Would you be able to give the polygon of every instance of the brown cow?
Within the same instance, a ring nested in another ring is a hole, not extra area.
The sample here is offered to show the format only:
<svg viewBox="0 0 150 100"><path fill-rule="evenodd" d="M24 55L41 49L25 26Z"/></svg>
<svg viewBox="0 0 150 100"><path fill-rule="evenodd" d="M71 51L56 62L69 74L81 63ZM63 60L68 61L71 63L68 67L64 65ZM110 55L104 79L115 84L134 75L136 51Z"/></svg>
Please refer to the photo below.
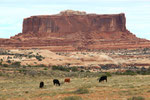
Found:
<svg viewBox="0 0 150 100"><path fill-rule="evenodd" d="M69 83L70 83L70 78L66 78L64 81L64 82Z"/></svg>

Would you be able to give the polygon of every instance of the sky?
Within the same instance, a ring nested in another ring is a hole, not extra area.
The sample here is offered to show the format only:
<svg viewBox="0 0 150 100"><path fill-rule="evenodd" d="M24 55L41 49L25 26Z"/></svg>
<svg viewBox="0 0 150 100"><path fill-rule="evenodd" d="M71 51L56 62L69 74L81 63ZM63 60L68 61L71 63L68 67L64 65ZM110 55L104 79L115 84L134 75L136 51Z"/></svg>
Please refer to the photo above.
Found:
<svg viewBox="0 0 150 100"><path fill-rule="evenodd" d="M88 13L107 14L112 14L125 13L126 19L126 25L127 29L138 37L148 39L150 40L150 0L0 0L0 38L10 38L10 37L22 32L22 27L23 19L34 15L47 15L56 14L60 12L61 11L69 9L74 10L85 11Z"/></svg>

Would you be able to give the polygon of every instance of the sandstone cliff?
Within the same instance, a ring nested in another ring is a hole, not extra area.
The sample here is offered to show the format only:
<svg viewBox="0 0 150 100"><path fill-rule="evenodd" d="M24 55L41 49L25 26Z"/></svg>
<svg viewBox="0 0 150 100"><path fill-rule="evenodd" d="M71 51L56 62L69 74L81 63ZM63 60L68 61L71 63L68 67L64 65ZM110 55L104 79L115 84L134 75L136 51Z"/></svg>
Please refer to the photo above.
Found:
<svg viewBox="0 0 150 100"><path fill-rule="evenodd" d="M51 15L33 16L24 19L23 24L23 28L22 32L17 35L13 37L8 41L3 42L3 47L5 47L5 45L13 47L32 48L36 47L39 48L44 48L52 50L68 51L71 50L86 50L93 49L91 50L108 49L114 49L129 48L148 47L147 42L150 42L149 41L142 39L138 38L127 30L126 27L126 21L125 14L121 13L122 14L103 15L91 14L86 14L85 12L81 12L77 11L67 10L68 11L63 11L59 14L55 15ZM2 46L2 42L0 41L1 46Z"/></svg>
<svg viewBox="0 0 150 100"><path fill-rule="evenodd" d="M108 15L72 15L68 14L70 15L64 15L58 16L60 15L54 16L32 16L28 18L24 19L23 26L23 33L27 33L25 34L31 33L36 34L40 33L44 35L47 35L51 33L69 33L82 32L86 32L90 33L94 31L102 33L103 32L120 32L118 31L125 32L126 30L126 25L125 27L126 21L125 16L124 14Z"/></svg>

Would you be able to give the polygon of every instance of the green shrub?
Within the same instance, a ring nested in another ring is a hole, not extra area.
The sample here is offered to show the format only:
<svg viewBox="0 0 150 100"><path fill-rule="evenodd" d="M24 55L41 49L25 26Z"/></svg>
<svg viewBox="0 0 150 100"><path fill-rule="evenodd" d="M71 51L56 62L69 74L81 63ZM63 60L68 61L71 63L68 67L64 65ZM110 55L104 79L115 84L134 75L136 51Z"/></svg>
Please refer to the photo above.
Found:
<svg viewBox="0 0 150 100"><path fill-rule="evenodd" d="M136 75L137 73L131 70L126 70L124 73L124 75Z"/></svg>
<svg viewBox="0 0 150 100"><path fill-rule="evenodd" d="M27 54L32 54L34 52L30 52Z"/></svg>
<svg viewBox="0 0 150 100"><path fill-rule="evenodd" d="M21 66L21 62L13 62L11 65L15 67L20 67Z"/></svg>
<svg viewBox="0 0 150 100"><path fill-rule="evenodd" d="M126 70L126 71L122 73L123 72L116 72L113 74L122 75L138 75L136 74L143 75L150 75L150 67L148 68L143 67L139 70L133 70L135 71L130 70Z"/></svg>
<svg viewBox="0 0 150 100"><path fill-rule="evenodd" d="M29 66L32 67L46 67L46 65L42 64L38 64L40 65Z"/></svg>
<svg viewBox="0 0 150 100"><path fill-rule="evenodd" d="M24 65L24 67L47 67L47 66L43 64L38 64L40 65Z"/></svg>
<svg viewBox="0 0 150 100"><path fill-rule="evenodd" d="M73 93L78 94L84 94L89 93L88 89L84 87L83 87L81 88L80 88L73 92Z"/></svg>
<svg viewBox="0 0 150 100"><path fill-rule="evenodd" d="M23 65L22 68L26 68L28 66Z"/></svg>
<svg viewBox="0 0 150 100"><path fill-rule="evenodd" d="M11 63L11 60L8 60L7 63Z"/></svg>
<svg viewBox="0 0 150 100"><path fill-rule="evenodd" d="M105 72L105 74L107 77L111 77L113 75L109 72Z"/></svg>
<svg viewBox="0 0 150 100"><path fill-rule="evenodd" d="M149 92L150 92L150 90L146 91Z"/></svg>
<svg viewBox="0 0 150 100"><path fill-rule="evenodd" d="M33 55L29 55L28 58L30 58L35 57Z"/></svg>
<svg viewBox="0 0 150 100"><path fill-rule="evenodd" d="M102 72L100 73L99 73L98 77L107 76L107 77L111 77L112 75L112 73L108 72Z"/></svg>
<svg viewBox="0 0 150 100"><path fill-rule="evenodd" d="M71 67L71 69L70 67L71 71L76 72L78 71L78 68L76 67Z"/></svg>
<svg viewBox="0 0 150 100"><path fill-rule="evenodd" d="M68 96L70 97L66 97L61 100L83 100L81 97L77 96Z"/></svg>
<svg viewBox="0 0 150 100"><path fill-rule="evenodd" d="M56 70L65 71L69 72L70 70L71 69L61 66L52 66L52 70Z"/></svg>
<svg viewBox="0 0 150 100"><path fill-rule="evenodd" d="M40 55L38 55L34 57L39 61L43 61L41 60L45 58Z"/></svg>
<svg viewBox="0 0 150 100"><path fill-rule="evenodd" d="M77 72L78 70L78 68L76 67L69 67L63 66L57 65L59 66L52 66L52 70L56 70L65 71L70 72L68 71Z"/></svg>
<svg viewBox="0 0 150 100"><path fill-rule="evenodd" d="M42 61L42 59L40 58L36 59L39 61Z"/></svg>
<svg viewBox="0 0 150 100"><path fill-rule="evenodd" d="M3 74L4 73L0 72L0 76L3 76Z"/></svg>
<svg viewBox="0 0 150 100"><path fill-rule="evenodd" d="M147 68L149 69L137 71L137 74L146 75L150 75L150 68Z"/></svg>
<svg viewBox="0 0 150 100"><path fill-rule="evenodd" d="M126 71L122 73L121 72L117 72L114 74L121 75L137 75L137 72L135 71L130 70L126 70Z"/></svg>
<svg viewBox="0 0 150 100"><path fill-rule="evenodd" d="M126 100L145 100L145 98L140 96L136 97L129 98Z"/></svg>
<svg viewBox="0 0 150 100"><path fill-rule="evenodd" d="M84 70L79 71L82 72L84 72Z"/></svg>
<svg viewBox="0 0 150 100"><path fill-rule="evenodd" d="M8 67L10 65L6 64L1 65L4 67Z"/></svg>
<svg viewBox="0 0 150 100"><path fill-rule="evenodd" d="M48 70L47 66L46 68L45 66L44 70Z"/></svg>
<svg viewBox="0 0 150 100"><path fill-rule="evenodd" d="M27 70L23 68L18 70L20 73L26 73L27 71Z"/></svg>
<svg viewBox="0 0 150 100"><path fill-rule="evenodd" d="M3 62L3 59L0 59L1 62Z"/></svg>

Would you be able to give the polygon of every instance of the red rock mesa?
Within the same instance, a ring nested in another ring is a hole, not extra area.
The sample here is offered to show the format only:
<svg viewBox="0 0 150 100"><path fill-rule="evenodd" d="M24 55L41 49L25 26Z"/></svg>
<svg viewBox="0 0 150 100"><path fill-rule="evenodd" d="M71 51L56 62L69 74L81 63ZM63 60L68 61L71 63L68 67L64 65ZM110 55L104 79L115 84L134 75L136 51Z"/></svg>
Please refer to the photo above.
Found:
<svg viewBox="0 0 150 100"><path fill-rule="evenodd" d="M90 14L86 14L86 12L75 11L69 10L65 10L67 11L63 11L58 14L54 15L49 15L33 16L24 19L22 33L17 34L19 35L14 36L9 39L0 39L0 47L5 48L24 48L22 49L31 48L35 48L48 49L54 51L65 51L86 50L90 50L111 49L122 49L146 47L150 46L150 42L147 40L138 38L127 30L126 27L126 20L125 15L124 13L107 15Z"/></svg>

